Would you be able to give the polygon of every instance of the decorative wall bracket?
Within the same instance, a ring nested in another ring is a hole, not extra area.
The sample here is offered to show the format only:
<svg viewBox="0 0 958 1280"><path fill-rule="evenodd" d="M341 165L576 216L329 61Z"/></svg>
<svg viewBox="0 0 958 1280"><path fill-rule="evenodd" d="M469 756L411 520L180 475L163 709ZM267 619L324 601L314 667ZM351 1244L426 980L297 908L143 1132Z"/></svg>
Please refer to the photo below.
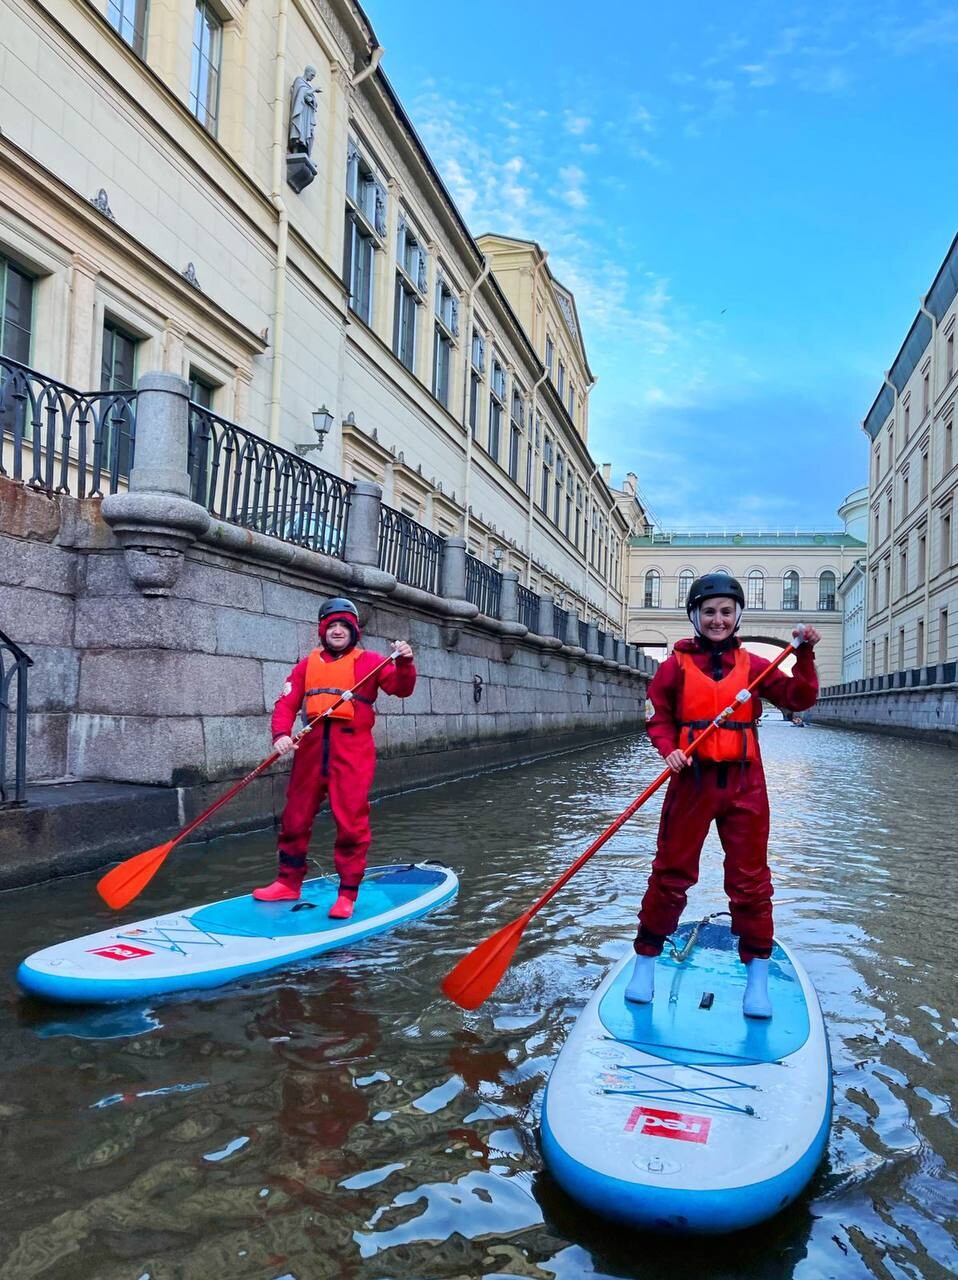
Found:
<svg viewBox="0 0 958 1280"><path fill-rule="evenodd" d="M168 596L179 576L186 549L209 529L210 517L206 510L190 500L172 494L128 492L110 495L102 500L102 514L123 547L126 567L136 588L145 596Z"/></svg>
<svg viewBox="0 0 958 1280"><path fill-rule="evenodd" d="M440 627L440 636L443 646L447 649L453 649L457 647L461 636L462 628L458 626L446 624Z"/></svg>

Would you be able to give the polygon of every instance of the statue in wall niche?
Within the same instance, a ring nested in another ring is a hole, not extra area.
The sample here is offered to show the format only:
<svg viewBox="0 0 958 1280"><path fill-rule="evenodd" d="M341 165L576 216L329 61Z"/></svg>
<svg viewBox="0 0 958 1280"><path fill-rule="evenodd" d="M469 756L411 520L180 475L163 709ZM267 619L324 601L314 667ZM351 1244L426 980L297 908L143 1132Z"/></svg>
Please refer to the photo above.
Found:
<svg viewBox="0 0 958 1280"><path fill-rule="evenodd" d="M315 179L318 169L310 157L314 139L319 90L312 83L316 75L316 68L306 65L302 74L296 77L290 88L290 112L288 132L287 169L287 182L298 194Z"/></svg>

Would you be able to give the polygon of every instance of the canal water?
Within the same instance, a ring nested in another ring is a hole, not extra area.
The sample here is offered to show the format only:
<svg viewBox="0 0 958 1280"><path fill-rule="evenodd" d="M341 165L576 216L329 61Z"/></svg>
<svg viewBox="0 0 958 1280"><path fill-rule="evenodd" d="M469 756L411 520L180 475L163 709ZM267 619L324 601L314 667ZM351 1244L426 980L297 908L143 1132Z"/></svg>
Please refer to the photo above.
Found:
<svg viewBox="0 0 958 1280"><path fill-rule="evenodd" d="M836 1100L828 1157L805 1196L771 1223L734 1237L684 1241L642 1236L596 1221L566 1198L541 1168L536 1123L548 1072L577 1015L612 962L628 948L653 846L658 798L615 837L530 924L501 986L480 1010L465 1015L439 995L438 981L464 952L524 910L660 769L646 740L637 738L384 801L374 808L374 859L442 858L459 870L463 886L457 902L395 933L299 968L197 997L102 1012L60 1010L18 997L11 976L21 956L50 942L107 926L89 876L2 895L0 1039L0 1280L69 1277L73 1280L369 1280L485 1277L800 1280L828 1277L941 1278L958 1273L958 1141L954 1095L958 1073L956 755L936 746L815 727L797 729L776 718L762 732L772 801L777 931L801 954L820 995L831 1040ZM272 841L264 834L176 851L128 919L247 890L272 874ZM723 908L719 847L710 840L689 915ZM318 824L316 848L328 844L328 818Z"/></svg>

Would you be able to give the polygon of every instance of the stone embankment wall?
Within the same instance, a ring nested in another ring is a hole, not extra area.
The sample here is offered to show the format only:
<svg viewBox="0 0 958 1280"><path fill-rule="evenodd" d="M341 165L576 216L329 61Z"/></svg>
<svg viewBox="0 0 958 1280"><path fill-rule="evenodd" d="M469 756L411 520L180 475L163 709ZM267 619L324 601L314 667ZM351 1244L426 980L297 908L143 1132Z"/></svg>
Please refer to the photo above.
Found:
<svg viewBox="0 0 958 1280"><path fill-rule="evenodd" d="M328 595L349 594L361 607L365 647L385 653L396 637L412 643L420 681L409 700L380 697L375 733L380 755L377 792L398 790L636 730L643 725L647 659L607 637L602 654L589 627L589 651L546 634L531 634L515 620L516 583L504 574L501 617L485 618L464 597L465 543L450 538L444 553L441 597L404 585L378 568L379 490L359 483L352 498L345 560L336 559L215 519L187 498L185 397L179 380L163 374L142 380L137 415L136 461L127 494L84 500L35 492L0 477L0 628L29 655L28 779L135 784L174 789L180 826L222 792L224 780L242 776L270 752L269 714L290 667L316 643L316 609ZM282 801L282 771L276 768L223 810L206 834L267 821ZM20 813L20 842L43 841L42 831ZM552 632L552 600L542 597L540 627ZM14 831L10 811L0 814L0 830ZM572 617L566 639L577 637L578 621ZM106 858L111 842L96 846Z"/></svg>
<svg viewBox="0 0 958 1280"><path fill-rule="evenodd" d="M853 681L845 684L823 688L816 706L808 715L815 723L915 737L958 749L958 664L951 662Z"/></svg>

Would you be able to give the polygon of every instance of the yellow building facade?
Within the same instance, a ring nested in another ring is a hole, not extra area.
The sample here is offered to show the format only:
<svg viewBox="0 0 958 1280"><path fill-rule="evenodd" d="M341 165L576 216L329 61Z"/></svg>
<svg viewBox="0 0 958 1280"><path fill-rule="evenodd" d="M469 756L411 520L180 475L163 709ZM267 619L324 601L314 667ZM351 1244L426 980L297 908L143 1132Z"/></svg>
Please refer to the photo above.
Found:
<svg viewBox="0 0 958 1280"><path fill-rule="evenodd" d="M379 482L386 503L441 534L463 533L473 553L609 629L622 631L624 520L587 447L589 370L572 296L554 279L537 244L490 236L477 241L462 220L380 65L383 51L361 8L349 0L273 0L258 6L235 0L2 0L0 31L0 355L81 391L121 391L150 369L187 377L194 402L337 474ZM329 428L317 437L313 414L327 410Z"/></svg>

